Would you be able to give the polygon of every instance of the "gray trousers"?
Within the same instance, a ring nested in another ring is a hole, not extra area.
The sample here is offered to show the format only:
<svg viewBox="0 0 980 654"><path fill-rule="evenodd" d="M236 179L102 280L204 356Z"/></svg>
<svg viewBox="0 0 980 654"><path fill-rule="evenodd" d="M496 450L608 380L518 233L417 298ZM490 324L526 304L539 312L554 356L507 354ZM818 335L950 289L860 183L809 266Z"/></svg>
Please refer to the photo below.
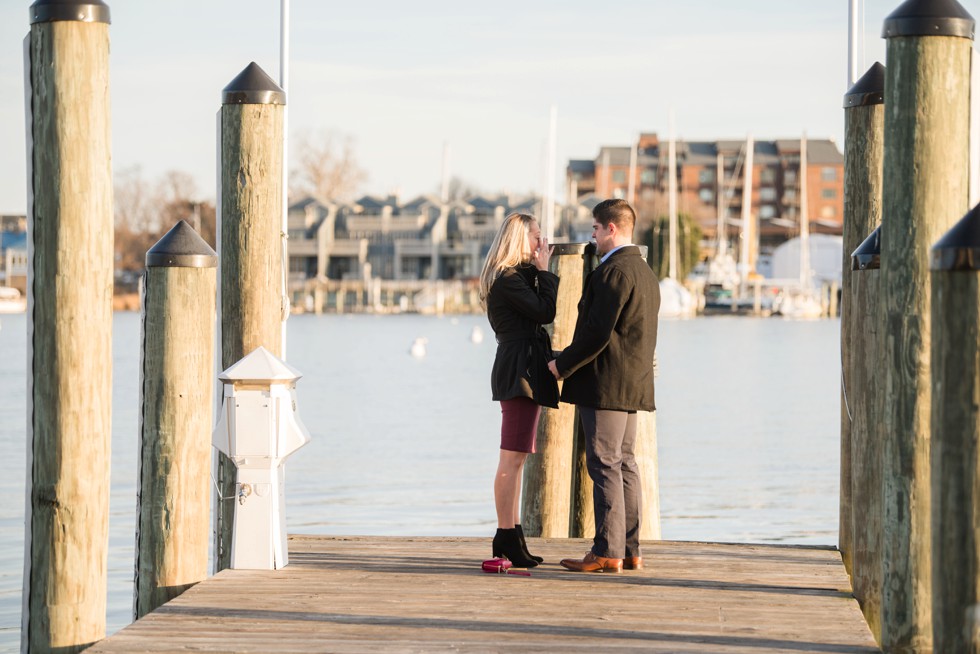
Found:
<svg viewBox="0 0 980 654"><path fill-rule="evenodd" d="M641 557L639 542L640 518L642 507L642 489L634 453L636 438L637 417L635 412L600 410L587 407L579 407L585 439L587 469L593 484L593 496L595 520L595 534L592 552L597 556L612 558Z"/></svg>

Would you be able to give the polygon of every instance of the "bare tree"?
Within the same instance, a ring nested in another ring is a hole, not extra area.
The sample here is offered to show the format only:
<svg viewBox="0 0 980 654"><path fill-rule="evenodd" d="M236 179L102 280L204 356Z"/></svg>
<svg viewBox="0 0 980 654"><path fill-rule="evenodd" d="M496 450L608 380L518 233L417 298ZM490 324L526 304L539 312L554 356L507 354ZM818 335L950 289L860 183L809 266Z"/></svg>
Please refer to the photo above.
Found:
<svg viewBox="0 0 980 654"><path fill-rule="evenodd" d="M212 202L199 200L195 181L190 174L180 171L168 171L157 182L152 184L143 178L141 169L137 166L125 169L116 175L114 183L115 245L116 270L135 273L144 269L146 251L180 220L185 220L199 231L202 237L213 247L215 243L215 208ZM122 275L131 281L131 275Z"/></svg>
<svg viewBox="0 0 980 654"><path fill-rule="evenodd" d="M449 181L448 186L448 199L451 201L462 200L482 195L482 191L474 184L457 176L452 176ZM441 188L437 191L437 195L441 192Z"/></svg>
<svg viewBox="0 0 980 654"><path fill-rule="evenodd" d="M299 145L294 148L294 164L291 177L290 194L309 195L324 199L345 200L354 199L360 187L367 180L367 174L359 165L354 154L352 138L326 130L308 131L290 141Z"/></svg>

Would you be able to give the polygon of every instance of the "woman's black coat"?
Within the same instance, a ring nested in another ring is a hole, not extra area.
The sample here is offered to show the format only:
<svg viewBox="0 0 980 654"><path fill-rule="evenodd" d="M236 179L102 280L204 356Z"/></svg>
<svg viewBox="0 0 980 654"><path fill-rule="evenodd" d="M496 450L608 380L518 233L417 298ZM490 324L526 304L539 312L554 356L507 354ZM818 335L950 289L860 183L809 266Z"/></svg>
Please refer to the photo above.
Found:
<svg viewBox="0 0 980 654"><path fill-rule="evenodd" d="M546 365L553 358L550 337L542 326L554 321L559 277L547 271L539 271L531 263L504 270L491 287L487 300L487 311L489 322L495 333L498 345L491 376L492 398L496 401L524 397L531 398L540 405L556 408L558 404L558 385Z"/></svg>

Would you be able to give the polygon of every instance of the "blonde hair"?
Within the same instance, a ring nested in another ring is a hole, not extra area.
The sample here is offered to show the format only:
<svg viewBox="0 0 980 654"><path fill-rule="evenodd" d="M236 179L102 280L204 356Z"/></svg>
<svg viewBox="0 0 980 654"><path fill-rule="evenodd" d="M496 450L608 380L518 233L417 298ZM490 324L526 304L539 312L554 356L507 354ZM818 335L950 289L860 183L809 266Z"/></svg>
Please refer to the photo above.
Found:
<svg viewBox="0 0 980 654"><path fill-rule="evenodd" d="M485 306L488 295L493 284L505 269L531 261L533 254L530 249L528 234L535 219L532 215L514 212L510 214L505 218L493 240L480 276L480 288L479 292L481 301Z"/></svg>

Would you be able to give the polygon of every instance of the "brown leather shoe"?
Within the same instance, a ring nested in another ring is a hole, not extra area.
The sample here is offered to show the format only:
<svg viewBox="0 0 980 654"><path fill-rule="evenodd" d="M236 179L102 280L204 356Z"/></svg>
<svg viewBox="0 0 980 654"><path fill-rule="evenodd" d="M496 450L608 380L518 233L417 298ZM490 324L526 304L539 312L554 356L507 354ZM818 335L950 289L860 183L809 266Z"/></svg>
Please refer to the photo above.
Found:
<svg viewBox="0 0 980 654"><path fill-rule="evenodd" d="M609 572L618 573L622 571L623 567L623 559L600 557L590 552L581 560L573 559L564 559L560 561L560 565L572 571L579 572Z"/></svg>
<svg viewBox="0 0 980 654"><path fill-rule="evenodd" d="M642 557L637 556L635 557L628 557L624 558L623 563L623 569L628 570L639 570L643 569L643 561Z"/></svg>

